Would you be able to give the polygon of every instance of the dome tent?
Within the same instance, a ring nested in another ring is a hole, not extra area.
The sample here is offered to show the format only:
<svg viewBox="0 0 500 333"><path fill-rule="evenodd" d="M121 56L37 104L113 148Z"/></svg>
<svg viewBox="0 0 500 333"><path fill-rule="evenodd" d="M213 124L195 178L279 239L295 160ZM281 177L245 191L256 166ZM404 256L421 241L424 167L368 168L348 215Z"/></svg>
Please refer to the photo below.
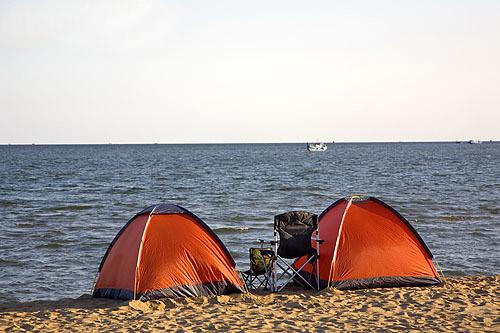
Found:
<svg viewBox="0 0 500 333"><path fill-rule="evenodd" d="M354 196L349 198L344 198L336 201L319 216L319 236L324 242L320 247L320 262L319 267L320 287L324 288L332 286L338 289L354 289L382 287L436 285L442 283L432 261L433 257L430 251L422 239L406 219L390 206L373 197ZM312 278L316 273L310 265L303 270L302 275L307 278ZM294 267L298 267L305 262L305 258L300 258L294 263Z"/></svg>
<svg viewBox="0 0 500 333"><path fill-rule="evenodd" d="M199 218L182 207L171 204L160 204L146 208L134 216L120 231L111 243L101 262L96 283L94 287L93 296L128 300L132 299L147 300L166 297L217 295L244 291L244 285L237 273L234 261L224 245L211 229Z"/></svg>

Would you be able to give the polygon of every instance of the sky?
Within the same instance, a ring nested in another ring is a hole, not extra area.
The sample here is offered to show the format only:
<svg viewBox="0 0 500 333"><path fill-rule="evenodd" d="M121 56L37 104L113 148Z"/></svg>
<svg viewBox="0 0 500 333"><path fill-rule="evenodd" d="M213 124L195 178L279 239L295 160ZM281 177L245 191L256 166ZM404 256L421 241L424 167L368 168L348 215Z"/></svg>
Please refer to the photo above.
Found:
<svg viewBox="0 0 500 333"><path fill-rule="evenodd" d="M180 143L350 141L427 141L475 139L500 141L500 0L346 1L236 1L142 1L0 0L0 143Z"/></svg>

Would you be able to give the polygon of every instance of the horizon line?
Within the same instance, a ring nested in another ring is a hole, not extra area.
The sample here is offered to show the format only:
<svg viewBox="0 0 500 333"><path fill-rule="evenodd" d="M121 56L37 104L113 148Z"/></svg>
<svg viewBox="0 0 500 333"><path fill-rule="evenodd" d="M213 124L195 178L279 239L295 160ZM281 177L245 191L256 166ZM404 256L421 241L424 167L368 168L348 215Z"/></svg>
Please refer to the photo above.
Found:
<svg viewBox="0 0 500 333"><path fill-rule="evenodd" d="M255 142L141 142L119 142L115 143L111 142L91 143L39 143L35 142L31 143L0 143L0 146L30 146L34 145L45 146L68 145L234 145L257 144L304 144L316 142L320 142L328 144L360 144L375 143L373 144L382 143L469 143L471 139L465 140L432 140L410 141L399 140L397 141L295 141ZM478 140L479 142L486 143L493 143L500 142L500 140Z"/></svg>

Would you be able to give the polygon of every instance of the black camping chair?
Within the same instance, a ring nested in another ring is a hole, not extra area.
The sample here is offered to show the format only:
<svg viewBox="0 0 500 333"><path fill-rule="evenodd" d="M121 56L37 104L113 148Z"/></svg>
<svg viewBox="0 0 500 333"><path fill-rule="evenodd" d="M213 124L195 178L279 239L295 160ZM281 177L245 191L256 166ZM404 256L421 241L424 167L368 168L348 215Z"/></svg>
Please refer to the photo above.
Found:
<svg viewBox="0 0 500 333"><path fill-rule="evenodd" d="M246 271L242 272L243 278L246 285L248 289L258 289L262 287L265 289L271 288L271 275L273 266L274 256L274 252L273 248L269 247L265 248L263 245L264 241L260 240L262 246L258 248L250 248L249 252L250 264L250 269Z"/></svg>
<svg viewBox="0 0 500 333"><path fill-rule="evenodd" d="M281 291L292 279L306 288L319 289L319 246L323 241L319 239L318 220L318 216L312 213L303 211L292 211L275 216L274 221L274 253L275 257L273 271L273 291ZM303 275L299 274L307 264L312 264L313 268L311 272L316 272L310 275L316 279L315 283L310 280L306 279ZM285 259L295 259L303 256L307 256L306 262L297 269L293 268L293 264L289 264ZM276 285L279 280L286 276L289 277L279 289ZM316 240L316 250L312 246L311 241ZM283 271L278 276L277 267ZM316 233L314 238L311 237L314 232Z"/></svg>

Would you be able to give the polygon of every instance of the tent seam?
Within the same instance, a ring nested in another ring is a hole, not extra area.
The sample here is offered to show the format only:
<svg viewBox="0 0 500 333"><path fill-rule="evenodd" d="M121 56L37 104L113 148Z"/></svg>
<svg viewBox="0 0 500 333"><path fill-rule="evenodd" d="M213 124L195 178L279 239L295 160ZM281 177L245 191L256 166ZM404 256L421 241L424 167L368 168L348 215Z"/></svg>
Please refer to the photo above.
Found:
<svg viewBox="0 0 500 333"><path fill-rule="evenodd" d="M136 299L137 291L137 272L140 264L140 260L142 256L142 251L144 240L144 238L152 217L153 216L153 212L151 212L148 217L148 220L146 221L142 236L141 237L141 241L138 252L137 257L136 265L134 275L134 284L133 288L134 300Z"/></svg>
<svg viewBox="0 0 500 333"><path fill-rule="evenodd" d="M338 251L340 237L344 223L347 212L350 207L352 203L352 198L351 198L348 203L344 211L337 235L334 252L332 259L332 262L330 267L330 271L328 279L328 283L327 287L329 288L330 287L330 283L332 279L334 272L334 268Z"/></svg>

